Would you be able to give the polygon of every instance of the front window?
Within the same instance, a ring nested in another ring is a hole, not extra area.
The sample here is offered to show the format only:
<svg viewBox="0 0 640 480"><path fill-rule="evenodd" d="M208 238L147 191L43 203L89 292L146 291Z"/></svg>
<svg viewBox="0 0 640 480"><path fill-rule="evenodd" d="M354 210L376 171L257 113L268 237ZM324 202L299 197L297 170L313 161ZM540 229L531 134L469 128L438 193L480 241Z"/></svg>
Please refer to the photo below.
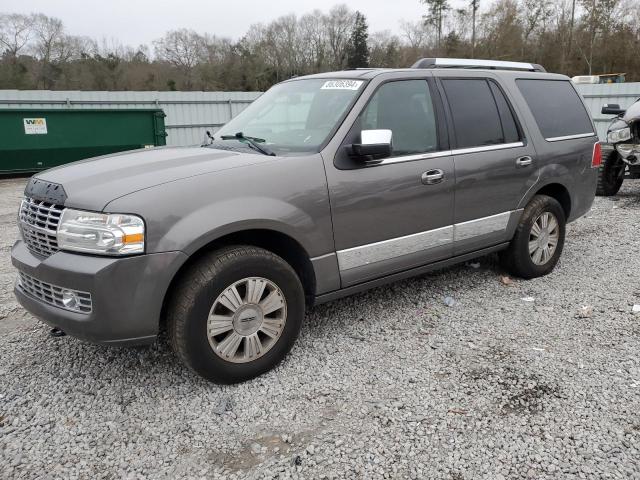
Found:
<svg viewBox="0 0 640 480"><path fill-rule="evenodd" d="M393 157L434 151L438 149L436 119L433 104L426 80L406 80L386 83L380 87L374 95L361 115L361 130L367 130L388 129L392 131Z"/></svg>
<svg viewBox="0 0 640 480"><path fill-rule="evenodd" d="M343 79L308 79L290 81L274 86L215 134L216 143L224 136L231 136L241 133L246 137L263 140L261 143L277 154L285 155L291 153L317 152L330 135L338 126L364 86L365 82L361 80Z"/></svg>

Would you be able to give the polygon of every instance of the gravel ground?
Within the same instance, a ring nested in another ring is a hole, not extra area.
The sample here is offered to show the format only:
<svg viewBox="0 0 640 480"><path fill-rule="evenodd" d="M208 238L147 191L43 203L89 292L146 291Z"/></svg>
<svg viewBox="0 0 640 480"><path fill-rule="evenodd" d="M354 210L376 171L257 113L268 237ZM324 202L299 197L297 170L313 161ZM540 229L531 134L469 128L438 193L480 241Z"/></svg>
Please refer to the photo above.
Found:
<svg viewBox="0 0 640 480"><path fill-rule="evenodd" d="M14 276L8 251L16 235L15 210L25 180L0 181L0 277L3 285L0 301L0 478L441 478L445 479L558 478L640 478L640 316L632 313L633 304L640 304L640 181L627 181L617 198L597 198L590 215L570 225L562 261L552 275L532 281L502 281L494 256L314 308L292 353L275 371L242 385L221 387L204 382L179 365L163 341L144 349L117 349L84 344L71 338L50 338L47 329L21 310L10 293ZM445 304L446 296L456 300L452 307Z"/></svg>

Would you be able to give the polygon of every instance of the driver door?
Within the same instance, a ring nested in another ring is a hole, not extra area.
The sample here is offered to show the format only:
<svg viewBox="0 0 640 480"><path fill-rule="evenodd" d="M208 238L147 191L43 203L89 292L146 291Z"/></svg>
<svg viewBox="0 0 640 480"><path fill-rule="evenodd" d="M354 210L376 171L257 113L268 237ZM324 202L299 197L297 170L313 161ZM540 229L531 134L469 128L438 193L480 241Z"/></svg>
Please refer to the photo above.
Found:
<svg viewBox="0 0 640 480"><path fill-rule="evenodd" d="M334 235L342 286L346 287L450 257L453 251L454 171L453 159L448 149L445 126L440 113L441 101L436 89L425 78L387 81L379 86L355 122L333 162L327 162L327 174L334 229ZM349 156L346 144L359 142L362 130L376 130L380 129L392 130L393 146L391 156L373 163Z"/></svg>

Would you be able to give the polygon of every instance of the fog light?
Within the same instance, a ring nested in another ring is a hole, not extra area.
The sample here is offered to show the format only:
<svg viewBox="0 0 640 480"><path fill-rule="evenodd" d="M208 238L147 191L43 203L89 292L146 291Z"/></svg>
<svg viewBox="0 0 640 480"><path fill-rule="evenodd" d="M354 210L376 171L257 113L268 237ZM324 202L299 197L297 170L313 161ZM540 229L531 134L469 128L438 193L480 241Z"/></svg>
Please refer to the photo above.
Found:
<svg viewBox="0 0 640 480"><path fill-rule="evenodd" d="M67 290L63 290L62 295L62 302L65 307L69 309L77 309L80 303L80 300L78 296L75 292Z"/></svg>

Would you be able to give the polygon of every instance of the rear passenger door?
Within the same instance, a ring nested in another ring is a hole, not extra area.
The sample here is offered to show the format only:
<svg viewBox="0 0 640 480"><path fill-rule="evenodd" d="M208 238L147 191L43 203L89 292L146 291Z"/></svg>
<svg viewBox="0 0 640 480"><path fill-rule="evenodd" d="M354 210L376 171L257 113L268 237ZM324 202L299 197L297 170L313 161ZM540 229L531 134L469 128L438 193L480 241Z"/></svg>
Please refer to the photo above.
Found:
<svg viewBox="0 0 640 480"><path fill-rule="evenodd" d="M452 133L450 137L456 175L454 217L454 256L500 243L508 239L509 233L520 214L517 210L520 201L538 177L536 154L532 144L527 139L510 101L496 79L488 77L462 77L444 72L439 76L439 84L444 96Z"/></svg>

